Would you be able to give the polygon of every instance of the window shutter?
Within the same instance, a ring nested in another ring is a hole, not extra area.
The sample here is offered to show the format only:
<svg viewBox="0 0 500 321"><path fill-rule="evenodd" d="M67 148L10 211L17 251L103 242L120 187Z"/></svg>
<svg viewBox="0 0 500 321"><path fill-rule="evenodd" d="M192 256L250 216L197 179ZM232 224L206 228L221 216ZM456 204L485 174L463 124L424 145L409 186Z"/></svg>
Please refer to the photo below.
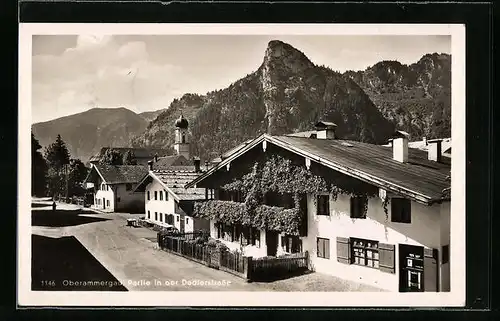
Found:
<svg viewBox="0 0 500 321"><path fill-rule="evenodd" d="M324 240L325 244L325 257L326 259L330 259L330 240L328 239L326 239Z"/></svg>
<svg viewBox="0 0 500 321"><path fill-rule="evenodd" d="M318 238L317 241L317 256L320 257L324 257L323 252L324 247L323 246L323 239Z"/></svg>
<svg viewBox="0 0 500 321"><path fill-rule="evenodd" d="M379 267L381 271L389 273L395 273L395 245L391 244L379 243L378 247L379 249Z"/></svg>
<svg viewBox="0 0 500 321"><path fill-rule="evenodd" d="M339 237L337 237L337 261L341 263L349 264L351 263L350 256L351 253L350 248L350 242L349 238Z"/></svg>
<svg viewBox="0 0 500 321"><path fill-rule="evenodd" d="M438 288L438 270L437 266L438 250L436 249L432 249L424 248L424 291L429 292L437 292Z"/></svg>

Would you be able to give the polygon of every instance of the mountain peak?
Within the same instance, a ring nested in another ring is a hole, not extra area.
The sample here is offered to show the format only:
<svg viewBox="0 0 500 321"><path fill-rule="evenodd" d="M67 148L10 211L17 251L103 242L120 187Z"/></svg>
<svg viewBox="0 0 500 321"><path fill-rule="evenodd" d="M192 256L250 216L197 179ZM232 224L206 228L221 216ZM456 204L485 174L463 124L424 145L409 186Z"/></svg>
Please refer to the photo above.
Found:
<svg viewBox="0 0 500 321"><path fill-rule="evenodd" d="M267 48L265 52L264 60L263 64L267 66L279 66L287 68L285 69L290 69L294 72L302 71L303 70L314 67L314 64L308 59L304 53L289 44L279 40L271 40L268 44Z"/></svg>

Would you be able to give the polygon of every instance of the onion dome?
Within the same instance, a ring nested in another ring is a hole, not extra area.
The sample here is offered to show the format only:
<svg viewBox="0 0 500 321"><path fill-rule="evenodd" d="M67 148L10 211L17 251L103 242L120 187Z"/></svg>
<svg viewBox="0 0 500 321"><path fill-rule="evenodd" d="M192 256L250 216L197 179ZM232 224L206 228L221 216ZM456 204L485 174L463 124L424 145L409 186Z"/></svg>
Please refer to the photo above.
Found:
<svg viewBox="0 0 500 321"><path fill-rule="evenodd" d="M187 129L188 127L188 123L187 119L184 118L182 114L175 122L175 127L181 128L183 129Z"/></svg>

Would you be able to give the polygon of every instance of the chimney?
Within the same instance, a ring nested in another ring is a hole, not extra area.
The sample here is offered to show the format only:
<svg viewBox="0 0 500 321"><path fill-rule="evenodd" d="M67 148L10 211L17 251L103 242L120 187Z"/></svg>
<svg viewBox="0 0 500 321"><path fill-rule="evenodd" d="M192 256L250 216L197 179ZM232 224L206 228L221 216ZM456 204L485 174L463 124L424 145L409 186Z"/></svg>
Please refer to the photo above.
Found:
<svg viewBox="0 0 500 321"><path fill-rule="evenodd" d="M336 137L335 133L337 125L331 122L321 121L320 121L315 125L316 129L316 138L319 139L336 139Z"/></svg>
<svg viewBox="0 0 500 321"><path fill-rule="evenodd" d="M153 163L155 162L151 161L148 161L148 167L151 172L153 169Z"/></svg>
<svg viewBox="0 0 500 321"><path fill-rule="evenodd" d="M396 131L393 135L392 143L393 153L393 159L397 161L402 163L406 163L408 160L408 148L409 134L403 131Z"/></svg>
<svg viewBox="0 0 500 321"><path fill-rule="evenodd" d="M196 157L194 157L193 160L194 165L195 169L196 174L197 173L201 172L200 165L200 158Z"/></svg>
<svg viewBox="0 0 500 321"><path fill-rule="evenodd" d="M435 139L431 140L428 140L428 160L434 161L437 162L441 162L442 150L442 139Z"/></svg>

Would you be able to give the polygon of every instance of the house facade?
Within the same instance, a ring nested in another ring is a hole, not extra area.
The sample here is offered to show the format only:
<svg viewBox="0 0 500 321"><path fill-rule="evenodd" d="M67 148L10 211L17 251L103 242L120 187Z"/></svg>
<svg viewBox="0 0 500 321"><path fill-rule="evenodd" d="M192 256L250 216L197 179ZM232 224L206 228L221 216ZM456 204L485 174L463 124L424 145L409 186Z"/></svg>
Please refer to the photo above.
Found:
<svg viewBox="0 0 500 321"><path fill-rule="evenodd" d="M117 166L111 165L92 164L91 169L84 183L93 183L93 207L106 212L141 212L144 208L144 197L142 193L137 193L132 190L139 181L148 171L147 166L137 165L121 165Z"/></svg>
<svg viewBox="0 0 500 321"><path fill-rule="evenodd" d="M311 270L367 284L391 291L450 291L449 247L450 243L450 165L449 160L435 155L434 149L439 149L440 140L430 141L429 152L408 149L408 135L397 131L389 147L338 139L335 135L335 124L320 122L315 132L308 132L302 136L296 134L285 136L261 135L186 186L205 188L208 200L200 203L199 210L212 214L212 208L220 209L229 208L227 215L221 217L214 209L210 224L211 236L219 239L231 248L241 250L249 257L276 256L297 252L309 252ZM249 202L249 193L255 192L255 184L265 191L260 206ZM282 160L273 165L256 167L255 163L266 164L276 156ZM241 218L228 214L241 211ZM245 211L251 211L253 218L245 217ZM296 178L285 173L293 172ZM325 188L315 188L323 183ZM259 218L269 212L264 220ZM252 178L261 175L259 181ZM298 228L293 222L299 220ZM283 167L281 161L289 165Z"/></svg>
<svg viewBox="0 0 500 321"><path fill-rule="evenodd" d="M205 199L205 189L195 188L185 188L184 186L201 174L200 160L196 158L191 162L186 158L189 157L189 143L187 139L187 133L188 123L186 119L181 116L175 123L176 129L176 137L175 148L177 155L169 156L155 159L149 163L149 171L136 186L134 190L137 193L142 193L144 200L145 219L150 222L159 226L166 227L174 227L181 232L190 232L204 230L209 231L209 221L204 219L193 216L193 206L195 201Z"/></svg>

